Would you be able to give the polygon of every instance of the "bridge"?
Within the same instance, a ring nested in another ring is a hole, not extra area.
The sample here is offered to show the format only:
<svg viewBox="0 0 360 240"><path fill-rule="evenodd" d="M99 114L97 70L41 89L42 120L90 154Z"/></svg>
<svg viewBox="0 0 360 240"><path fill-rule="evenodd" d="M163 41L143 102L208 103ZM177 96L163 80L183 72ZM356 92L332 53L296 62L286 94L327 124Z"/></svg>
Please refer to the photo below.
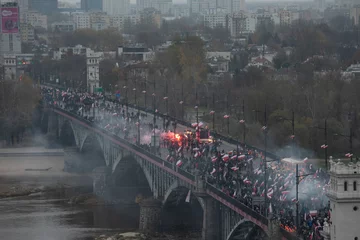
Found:
<svg viewBox="0 0 360 240"><path fill-rule="evenodd" d="M68 144L65 148L65 162L79 164L93 172L93 190L95 194L104 197L125 196L131 199L135 199L137 193L140 189L146 200L140 202L140 230L147 231L156 231L163 215L167 216L167 220L163 221L161 225L175 221L176 213L167 207L171 195L179 195L185 203L185 197L190 189L191 197L191 203L186 205L179 203L177 211L187 211L195 223L203 222L199 226L202 230L202 240L265 239L273 240L284 239L295 239L295 237L280 229L278 220L267 218L208 183L196 172L192 174L130 142L110 132L78 115L57 107L52 106L45 109L42 119L42 125L47 126L48 132L54 134Z"/></svg>

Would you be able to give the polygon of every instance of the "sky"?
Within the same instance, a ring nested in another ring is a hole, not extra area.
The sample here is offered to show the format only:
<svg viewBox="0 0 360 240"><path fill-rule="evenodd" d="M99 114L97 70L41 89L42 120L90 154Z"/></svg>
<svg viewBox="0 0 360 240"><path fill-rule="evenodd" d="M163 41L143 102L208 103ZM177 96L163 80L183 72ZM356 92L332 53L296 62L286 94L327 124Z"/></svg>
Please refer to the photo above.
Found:
<svg viewBox="0 0 360 240"><path fill-rule="evenodd" d="M64 2L69 2L73 3L80 2L80 0L58 0ZM174 3L186 3L186 0L173 0ZM136 0L130 0L132 1L130 2L135 4L136 2Z"/></svg>

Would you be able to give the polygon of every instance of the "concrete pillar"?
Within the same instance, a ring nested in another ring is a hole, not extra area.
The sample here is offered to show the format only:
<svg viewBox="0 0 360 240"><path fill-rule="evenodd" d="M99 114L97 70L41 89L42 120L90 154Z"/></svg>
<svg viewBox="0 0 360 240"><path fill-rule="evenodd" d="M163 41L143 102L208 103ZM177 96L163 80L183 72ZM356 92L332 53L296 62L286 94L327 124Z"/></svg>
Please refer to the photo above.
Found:
<svg viewBox="0 0 360 240"><path fill-rule="evenodd" d="M76 160L79 158L79 154L80 155L77 147L68 147L64 148L64 171L67 172L76 172L78 168L77 164L78 165Z"/></svg>
<svg viewBox="0 0 360 240"><path fill-rule="evenodd" d="M160 224L161 210L162 204L160 200L154 199L150 198L152 199L147 199L140 202L140 213L139 230L143 232L157 232Z"/></svg>
<svg viewBox="0 0 360 240"><path fill-rule="evenodd" d="M47 133L55 136L58 137L57 134L58 136L58 130L57 117L54 113L50 111L49 113L48 111L49 116L48 114L48 126Z"/></svg>
<svg viewBox="0 0 360 240"><path fill-rule="evenodd" d="M202 239L203 240L216 240L220 239L220 232L219 228L220 224L220 203L211 197L210 196L208 197L202 197L205 206L203 218Z"/></svg>
<svg viewBox="0 0 360 240"><path fill-rule="evenodd" d="M106 198L108 194L107 187L108 171L107 167L99 167L94 169L92 174L93 178L93 193L97 196L99 196L103 198Z"/></svg>
<svg viewBox="0 0 360 240"><path fill-rule="evenodd" d="M280 231L280 221L276 219L269 219L268 230L268 232L269 240L277 240L282 239L282 235Z"/></svg>
<svg viewBox="0 0 360 240"><path fill-rule="evenodd" d="M205 187L205 181L201 178L197 176L196 177L196 189L194 193L203 200L204 204L203 219L202 236L202 240L217 240L221 239L220 232L220 203L208 195L207 195Z"/></svg>

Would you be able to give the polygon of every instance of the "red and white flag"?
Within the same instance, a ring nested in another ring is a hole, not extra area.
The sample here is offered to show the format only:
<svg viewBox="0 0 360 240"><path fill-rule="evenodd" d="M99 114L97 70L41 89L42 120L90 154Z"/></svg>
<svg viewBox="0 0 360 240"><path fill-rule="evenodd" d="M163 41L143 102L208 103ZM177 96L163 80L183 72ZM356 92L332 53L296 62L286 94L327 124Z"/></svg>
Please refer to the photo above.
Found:
<svg viewBox="0 0 360 240"><path fill-rule="evenodd" d="M177 167L181 167L183 163L181 160L178 160L176 164Z"/></svg>
<svg viewBox="0 0 360 240"><path fill-rule="evenodd" d="M185 202L189 203L190 201L191 194L191 190L189 190L185 200Z"/></svg>
<svg viewBox="0 0 360 240"><path fill-rule="evenodd" d="M272 214L273 212L272 204L270 203L269 209L269 213Z"/></svg>

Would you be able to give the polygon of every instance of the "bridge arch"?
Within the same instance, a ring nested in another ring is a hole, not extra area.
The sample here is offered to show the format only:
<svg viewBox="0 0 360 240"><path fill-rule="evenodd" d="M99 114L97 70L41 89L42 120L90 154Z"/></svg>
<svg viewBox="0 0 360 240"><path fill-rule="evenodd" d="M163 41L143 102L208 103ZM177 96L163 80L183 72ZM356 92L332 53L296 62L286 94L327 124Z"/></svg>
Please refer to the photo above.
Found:
<svg viewBox="0 0 360 240"><path fill-rule="evenodd" d="M60 143L63 145L61 146L67 147L76 146L77 144L74 128L71 122L72 121L67 120L61 125L60 130L60 134L59 139L60 137Z"/></svg>
<svg viewBox="0 0 360 240"><path fill-rule="evenodd" d="M267 233L259 226L255 223L246 219L242 219L234 226L228 235L226 239L227 240L245 239L248 240L267 240L269 239Z"/></svg>
<svg viewBox="0 0 360 240"><path fill-rule="evenodd" d="M112 172L109 186L112 198L121 199L125 200L128 202L134 202L138 197L143 198L151 197L154 191L152 182L152 178L147 170L140 165L137 160L133 155L124 155L118 163Z"/></svg>
<svg viewBox="0 0 360 240"><path fill-rule="evenodd" d="M182 184L174 183L167 191L164 197L162 215L161 217L163 230L171 232L174 231L178 232L178 231L186 233L189 232L196 232L200 234L203 226L203 202L190 190L190 199L188 203L186 200L190 189Z"/></svg>

